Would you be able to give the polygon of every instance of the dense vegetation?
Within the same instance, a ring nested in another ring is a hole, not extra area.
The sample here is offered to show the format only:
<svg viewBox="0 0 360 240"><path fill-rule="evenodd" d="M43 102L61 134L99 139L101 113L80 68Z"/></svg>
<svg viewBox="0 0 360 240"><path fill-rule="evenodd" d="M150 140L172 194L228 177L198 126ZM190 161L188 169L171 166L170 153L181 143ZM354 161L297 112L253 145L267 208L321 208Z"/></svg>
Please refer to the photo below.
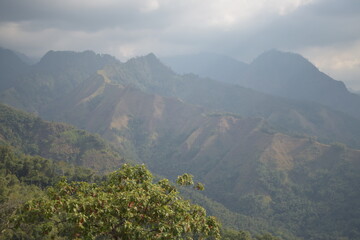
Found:
<svg viewBox="0 0 360 240"><path fill-rule="evenodd" d="M11 147L1 146L0 151L0 220L0 239L60 239L81 238L90 239L97 236L106 239L181 239L193 236L197 239L202 236L211 236L215 239L219 238L219 223L212 217L207 217L204 209L181 198L178 191L166 178L153 183L151 173L142 165L135 166L123 165L122 169L111 174L105 178L94 175L93 171L61 162L57 163L40 157L34 157L16 152ZM221 238L231 240L253 240L249 232L224 229L221 233ZM185 174L177 178L177 183L184 186L193 185L192 176ZM262 235L256 235L255 240L275 240L279 239L267 233ZM196 184L194 188L202 190L201 184Z"/></svg>
<svg viewBox="0 0 360 240"><path fill-rule="evenodd" d="M14 225L14 229L20 229L35 239L46 236L52 238L57 237L91 239L101 237L101 239L190 239L194 238L201 239L212 236L216 239L220 238L219 225L214 217L207 217L204 209L180 198L179 194L166 178L153 184L152 174L143 166L132 167L125 164L122 169L111 174L105 181L97 183L75 182L68 183L65 179L47 190L45 195L27 203L21 207L10 221L10 225ZM189 185L193 184L191 177L187 175L179 176L177 183L184 185Z"/></svg>
<svg viewBox="0 0 360 240"><path fill-rule="evenodd" d="M64 124L44 122L39 118L0 104L2 113L0 126L1 130L1 140L4 145L0 147L1 195L1 231L4 231L2 235L2 239L13 238L33 238L38 239L43 233L44 228L47 229L48 225L42 227L40 223L29 226L25 225L21 228L17 229L12 228L9 230L8 220L16 209L30 199L41 199L47 196L43 190L50 186L54 186L63 176L67 178L71 186L82 184L87 188L91 188L93 181L99 182L100 178L91 170L74 166L68 163L82 164L74 158L65 157L69 155L68 148L63 148L59 145L60 154L50 154L56 161L50 160L36 155L45 153L36 149L42 149L40 145L57 139L67 134L62 134L64 129L70 129L69 132L76 136L79 132L92 139L93 135L73 128ZM214 211L216 204L207 198L207 205L214 213L219 214L225 211L230 212L222 206L219 211ZM95 147L94 142L88 143L86 137L82 144L91 149ZM59 227L55 227L51 234L65 234ZM69 139L64 139L63 142L71 144L77 143ZM252 228L257 225L252 224L251 230L255 233L262 232ZM228 238L233 235L234 231L226 231ZM231 223L226 225L236 228L240 227ZM105 142L99 138L102 147L106 146ZM143 173L149 174L148 171L142 168ZM62 155L67 161L60 161ZM178 195L177 191L173 191L174 197ZM258 228L265 230L271 230L270 226L269 228ZM35 157L21 153L34 154ZM100 188L103 185L99 185L99 191L105 190ZM190 179L181 182L188 183ZM83 183L77 182L71 183L73 181L82 181ZM55 195L61 190L57 189ZM72 226L66 225L67 229ZM41 136L42 141L38 142ZM35 220L30 218L32 223ZM54 127L49 129L49 125ZM82 200L77 203L81 204ZM42 211L46 211L45 207ZM245 216L242 220L246 220ZM66 234L70 234L67 230ZM256 235L260 237L264 235ZM42 135L39 136L39 131Z"/></svg>
<svg viewBox="0 0 360 240"><path fill-rule="evenodd" d="M219 216L225 228L242 229L250 232L252 236L243 231L223 230L223 237L229 239L270 239L274 237L263 233L269 232L283 239L359 239L359 220L360 151L349 148L360 146L360 120L320 105L271 96L240 87L200 78L191 74L183 76L177 75L159 62L153 54L131 60L124 64L93 53L50 52L40 63L24 72L16 81L8 81L2 87L6 89L0 93L0 98L10 104L35 112L52 120L60 119L100 135L94 135L62 123L46 122L37 117L0 104L0 145L6 145L3 157L3 182L4 216L29 199L42 199L46 202L52 201L51 190L42 191L49 186L60 191L62 185L69 189L81 185L84 191L91 189L103 191L108 181L93 182L94 178L88 170L79 170L68 163L85 166L101 172L108 172L119 168L125 161L121 156L127 156L147 164L154 173L171 179L184 172L192 174L208 186L202 194L184 189L183 194L205 207L209 214ZM48 213L51 220L66 216L66 209L59 209L61 216L44 206L40 209ZM53 186L64 174L87 183L63 182L59 185ZM25 226L15 234L21 234L43 230ZM66 234L55 224L49 234ZM345 142L349 146L339 143L329 144L333 141ZM110 146L101 136L115 144ZM84 234L72 229L72 234ZM107 63L111 64L100 71Z"/></svg>
<svg viewBox="0 0 360 240"><path fill-rule="evenodd" d="M305 239L312 239L316 240L321 239L360 239L359 223L360 206L359 202L360 196L358 189L360 185L360 175L359 168L340 160L331 163L327 162L319 163L324 165L320 168L314 163L303 163L299 165L291 171L274 170L264 165L260 166L257 170L258 178L257 188L262 190L257 193L253 192L243 195L233 206L237 211L247 215L258 216L269 220L275 225L279 225L288 230ZM328 157L330 161L345 153L343 152L339 154L338 150L331 150L331 154L335 155L335 158Z"/></svg>
<svg viewBox="0 0 360 240"><path fill-rule="evenodd" d="M15 109L2 104L0 104L0 144L5 144L13 146L27 154L34 155L38 155L58 161L63 161L74 164L89 167L98 171L109 171L121 165L124 161L117 151L101 138L97 135L91 134L83 130L79 130L67 124L43 121L38 117Z"/></svg>
<svg viewBox="0 0 360 240"><path fill-rule="evenodd" d="M74 166L61 161L57 162L37 156L32 156L26 155L17 151L13 148L8 146L0 146L0 229L0 233L7 227L6 225L9 218L17 208L25 202L35 197L39 197L43 195L43 189L56 183L63 177L67 177L71 181L92 181L97 178L92 170ZM7 235L1 235L0 239L7 239L12 238ZM23 236L20 231L15 234L21 234L17 237Z"/></svg>

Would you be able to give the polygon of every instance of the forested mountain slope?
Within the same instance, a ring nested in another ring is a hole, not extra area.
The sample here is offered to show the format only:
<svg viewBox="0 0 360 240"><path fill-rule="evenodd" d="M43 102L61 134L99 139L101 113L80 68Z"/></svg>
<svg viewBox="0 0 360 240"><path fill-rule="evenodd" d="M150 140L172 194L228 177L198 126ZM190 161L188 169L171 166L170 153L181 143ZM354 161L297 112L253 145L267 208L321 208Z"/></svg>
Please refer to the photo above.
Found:
<svg viewBox="0 0 360 240"><path fill-rule="evenodd" d="M83 130L79 130L67 124L43 121L38 117L12 108L0 103L0 144L5 145L9 145L27 154L33 155L37 155L57 161L62 161L91 168L97 171L108 171L120 166L124 163L124 159L120 155L114 148L98 136L90 133Z"/></svg>
<svg viewBox="0 0 360 240"><path fill-rule="evenodd" d="M9 217L13 213L14 209L29 199L41 196L44 188L55 184L62 176L66 176L68 180L85 181L91 181L100 177L89 169L74 166L73 164L88 166L101 173L118 168L125 162L106 142L98 137L81 130L77 130L67 124L43 121L37 117L0 104L0 204L1 208L0 215L0 239L8 238L1 232L6 226ZM231 212L222 205L211 200L201 195L188 190L187 197L194 199L209 209L209 213L217 216L226 224L225 228L234 228L245 229L257 234L270 231L275 232L275 228L263 219L249 217ZM26 233L12 228L16 236L28 239ZM283 228L283 230L282 236L293 236ZM30 154L26 156L23 152Z"/></svg>
<svg viewBox="0 0 360 240"><path fill-rule="evenodd" d="M118 83L124 86L132 86L148 93L177 98L188 103L203 106L213 111L230 112L251 117L261 117L267 120L270 126L283 133L290 134L316 136L321 141L328 143L336 141L345 143L352 147L360 147L360 120L343 113L334 111L329 108L309 102L294 101L286 98L275 97L248 89L190 75L181 76L176 74L169 68L164 65L152 54L142 57L131 59L124 64L107 55L100 55L89 51L81 53L67 52L57 52L49 51L39 63L31 67L31 71L21 75L17 78L15 86L0 92L0 101L28 111L37 113L46 118L51 119L46 116L47 109L63 99L83 83L87 85L87 81L97 77L97 72L103 68L102 74L111 82Z"/></svg>
<svg viewBox="0 0 360 240"><path fill-rule="evenodd" d="M51 108L61 110L52 114L53 119L58 117L96 132L127 150L132 150L133 157L147 164L153 171L171 178L185 171L194 175L207 185L206 194L236 212L249 216L255 216L261 219L271 219L271 226L291 230L295 235L311 239L329 239L329 236L354 236L358 237L358 233L348 233L355 228L358 214L354 212L353 219L348 213L353 209L358 209L357 199L360 197L356 191L359 184L360 151L350 149L340 144L327 145L319 143L310 137L293 137L271 130L263 118L245 118L229 113L210 113L203 108L186 104L179 100L143 92L133 86L127 86L111 83L104 72L99 72L85 88L81 87L68 96L66 100ZM322 222L322 228L313 228ZM66 109L63 115L56 115ZM342 227L334 229L334 224ZM349 227L348 221L352 222Z"/></svg>
<svg viewBox="0 0 360 240"><path fill-rule="evenodd" d="M27 110L37 112L48 119L65 121L98 134L111 141L124 156L147 164L153 172L173 179L177 175L186 172L193 174L207 186L205 194L240 215L266 222L265 226L281 231L287 228L293 235L307 239L359 239L359 195L360 151L352 149L340 143L330 145L325 143L340 141L355 147L359 146L360 124L358 119L317 104L276 97L245 88L191 75L178 75L159 61L153 53L143 57L134 58L125 63L113 62L101 68L97 65L84 74L82 70L92 65L82 61L75 61L68 67L65 60L53 70L46 68L54 77L49 79L40 73L27 80L28 95L12 95L8 88L2 95L3 99L13 99L28 104ZM21 130L11 138L15 146L17 141L28 148L23 151L57 156L57 146L75 153L68 158L96 169L105 170L120 161L112 159L105 161L110 150L97 148L97 142L93 136L82 143L84 132L68 129L66 125L42 122L30 116L22 125L14 127ZM41 131L36 131L38 124L47 126L45 137L50 136L45 149L37 148L37 142L44 138ZM93 153L79 157L83 145L100 150L100 157ZM7 133L15 121L8 121L5 117L3 139L13 135ZM24 87L20 84L10 89L17 92ZM75 71L77 64L86 64L79 71ZM27 139L34 139L35 146L31 146ZM68 77L63 81L62 76L67 73ZM41 89L47 89L44 96ZM317 142L315 135L323 142ZM68 142L76 144L68 147ZM29 133L27 129L36 130ZM54 55L61 56L61 52Z"/></svg>

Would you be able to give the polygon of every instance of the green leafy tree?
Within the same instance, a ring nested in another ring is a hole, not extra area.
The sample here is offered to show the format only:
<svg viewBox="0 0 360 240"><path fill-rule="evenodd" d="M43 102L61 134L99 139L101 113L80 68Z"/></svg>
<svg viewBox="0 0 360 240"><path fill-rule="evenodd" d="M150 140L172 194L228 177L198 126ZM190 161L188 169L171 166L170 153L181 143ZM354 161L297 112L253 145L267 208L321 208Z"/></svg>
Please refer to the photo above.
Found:
<svg viewBox="0 0 360 240"><path fill-rule="evenodd" d="M46 196L27 202L17 212L9 223L9 228L21 229L31 236L42 236L43 239L55 237L90 239L100 238L105 239L214 239L220 239L219 224L215 218L207 216L205 210L201 207L182 199L176 189L167 179L163 179L153 184L153 176L143 165L131 166L125 164L121 169L109 175L108 179L100 183L73 182L69 183L65 180L60 181L57 185L47 190ZM192 176L187 174L178 178L177 182L182 185L193 185Z"/></svg>

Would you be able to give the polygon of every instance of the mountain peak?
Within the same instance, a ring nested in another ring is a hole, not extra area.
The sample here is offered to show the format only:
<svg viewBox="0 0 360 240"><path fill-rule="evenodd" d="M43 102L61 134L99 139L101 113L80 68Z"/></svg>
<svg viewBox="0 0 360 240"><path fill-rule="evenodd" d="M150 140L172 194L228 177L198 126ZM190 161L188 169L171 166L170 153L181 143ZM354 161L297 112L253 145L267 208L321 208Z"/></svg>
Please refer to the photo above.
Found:
<svg viewBox="0 0 360 240"><path fill-rule="evenodd" d="M138 58L143 59L150 64L155 64L159 65L157 64L163 65L163 64L160 60L155 54L151 52L151 53L148 54L144 56Z"/></svg>
<svg viewBox="0 0 360 240"><path fill-rule="evenodd" d="M128 60L127 64L133 65L131 64L139 65L143 65L143 67L149 68L148 67L154 71L162 72L165 73L169 73L173 74L173 72L168 66L164 65L158 57L153 53L149 53L148 55L136 57Z"/></svg>
<svg viewBox="0 0 360 240"><path fill-rule="evenodd" d="M48 60L52 58L57 57L68 58L76 56L85 55L89 57L90 56L92 56L97 55L92 51L88 50L88 51L81 52L69 51L61 51L49 50L41 59L41 61Z"/></svg>
<svg viewBox="0 0 360 240"><path fill-rule="evenodd" d="M66 51L58 51L50 50L41 58L40 62L44 62L54 60L52 59L63 60L68 60L73 61L74 59L85 58L83 59L88 58L92 59L99 58L110 59L114 61L118 61L114 57L107 54L98 54L93 51L89 50L83 51L84 52Z"/></svg>
<svg viewBox="0 0 360 240"><path fill-rule="evenodd" d="M23 66L27 65L14 51L4 48L0 47L0 61L9 62L16 62L18 64L25 65Z"/></svg>
<svg viewBox="0 0 360 240"><path fill-rule="evenodd" d="M158 60L158 59L155 54L151 52L152 53L150 53L146 55L145 54L145 58L151 59L155 59Z"/></svg>
<svg viewBox="0 0 360 240"><path fill-rule="evenodd" d="M26 63L25 63L18 57L14 51L0 47L0 74L1 72L0 79L0 91L11 87L14 86L16 77L26 71L29 67Z"/></svg>
<svg viewBox="0 0 360 240"><path fill-rule="evenodd" d="M94 71L98 70L102 68L106 65L115 63L119 62L115 57L105 54L98 54L94 52L89 50L81 52L67 51L58 51L50 50L43 56L37 66L47 71L50 70L62 70L76 67L84 68L90 71Z"/></svg>
<svg viewBox="0 0 360 240"><path fill-rule="evenodd" d="M146 55L145 54L144 59L145 59L151 64L155 64L164 66L165 68L165 66L157 56L153 53L150 53Z"/></svg>
<svg viewBox="0 0 360 240"><path fill-rule="evenodd" d="M137 56L129 59L127 62L140 62L138 61L148 62L161 63L159 59L157 58L155 54L151 52L146 55L141 56Z"/></svg>
<svg viewBox="0 0 360 240"><path fill-rule="evenodd" d="M251 64L253 66L258 66L271 65L273 69L274 68L287 68L298 69L302 71L305 69L314 71L314 70L318 71L318 69L308 60L299 54L290 52L286 52L275 49L271 49L271 50L265 52L260 55L256 58L254 60Z"/></svg>

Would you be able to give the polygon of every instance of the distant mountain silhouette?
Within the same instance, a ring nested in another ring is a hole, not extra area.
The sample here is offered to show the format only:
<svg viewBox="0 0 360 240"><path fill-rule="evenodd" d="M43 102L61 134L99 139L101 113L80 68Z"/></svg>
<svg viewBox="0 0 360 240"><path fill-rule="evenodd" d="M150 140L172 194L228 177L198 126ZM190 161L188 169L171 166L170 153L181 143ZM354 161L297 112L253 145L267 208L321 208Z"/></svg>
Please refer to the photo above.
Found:
<svg viewBox="0 0 360 240"><path fill-rule="evenodd" d="M46 105L43 103L48 103L53 100L60 97L73 90L76 86L96 72L97 70L101 69L107 65L118 63L120 61L109 55L97 54L91 51L87 51L78 53L70 51L50 51L44 55L38 63L31 66L27 66L27 73L22 75L25 64L10 50L12 58L17 59L16 63L20 62L19 68L15 63L11 64L8 68L9 62L4 60L4 65L0 66L1 67L12 69L17 73L16 77L16 81L11 81L15 83L9 86L0 93L0 97L1 101L18 108L32 112L38 113ZM4 59L8 58L4 54Z"/></svg>
<svg viewBox="0 0 360 240"><path fill-rule="evenodd" d="M318 70L315 66L302 56L298 54L283 52L276 50L270 50L257 57L251 64L247 65L234 59L231 60L231 64L224 64L215 54L211 57L193 58L190 56L169 58L167 63L176 70L183 72L192 72L201 76L208 77L224 82L232 83L266 93L278 96L294 99L320 103L358 118L360 118L360 97L348 91L343 82L335 80ZM231 70L235 65L239 65L237 70ZM215 65L213 59L217 59Z"/></svg>
<svg viewBox="0 0 360 240"><path fill-rule="evenodd" d="M199 54L187 55L183 55L172 57L162 58L165 64L169 65L175 72L182 74L192 73L197 74L201 76L216 79L220 79L225 82L232 83L236 83L238 79L238 76L241 76L247 68L248 64L239 61L227 56L218 54L210 53L197 53Z"/></svg>
<svg viewBox="0 0 360 240"><path fill-rule="evenodd" d="M360 98L347 90L343 82L335 80L320 71L312 64L300 55L291 53L286 53L275 50L271 50L262 54L251 63L248 71L239 82L239 84L261 91L280 96L296 99L317 102L360 118Z"/></svg>
<svg viewBox="0 0 360 240"><path fill-rule="evenodd" d="M33 65L39 62L40 60L40 58L32 57L30 57L20 52L14 51L13 51L22 61L28 65Z"/></svg>
<svg viewBox="0 0 360 240"><path fill-rule="evenodd" d="M315 135L323 139L338 139L337 141L345 142L353 146L353 140L359 137L351 137L346 140L343 136L356 134L360 136L360 130L356 130L359 120L342 113L312 102L306 101L305 102L281 97L276 97L246 88L234 85L223 83L209 79L200 78L194 75L189 74L181 76L169 71L165 66L157 66L158 71L145 70L135 66L149 66L146 57L139 57L128 61L123 65L115 65L105 69L110 79L121 84L128 84L129 81L137 87L145 91L166 96L170 96L178 98L188 103L203 106L214 111L232 112L243 116L256 117L263 117L274 127L278 130L290 133L298 132L302 134ZM342 135L341 140L334 136L340 137ZM162 64L158 60L157 64Z"/></svg>
<svg viewBox="0 0 360 240"><path fill-rule="evenodd" d="M89 72L96 72L95 68L96 69L100 69L107 65L112 64L118 62L115 57L105 54L97 54L90 50L82 52L64 51L50 51L46 53L36 65L37 68L47 72L56 73L66 70L67 71Z"/></svg>
<svg viewBox="0 0 360 240"><path fill-rule="evenodd" d="M6 49L0 47L0 74L1 72L0 79L0 91L1 91L5 90L15 85L16 77L28 70L29 66L20 59L13 51Z"/></svg>

